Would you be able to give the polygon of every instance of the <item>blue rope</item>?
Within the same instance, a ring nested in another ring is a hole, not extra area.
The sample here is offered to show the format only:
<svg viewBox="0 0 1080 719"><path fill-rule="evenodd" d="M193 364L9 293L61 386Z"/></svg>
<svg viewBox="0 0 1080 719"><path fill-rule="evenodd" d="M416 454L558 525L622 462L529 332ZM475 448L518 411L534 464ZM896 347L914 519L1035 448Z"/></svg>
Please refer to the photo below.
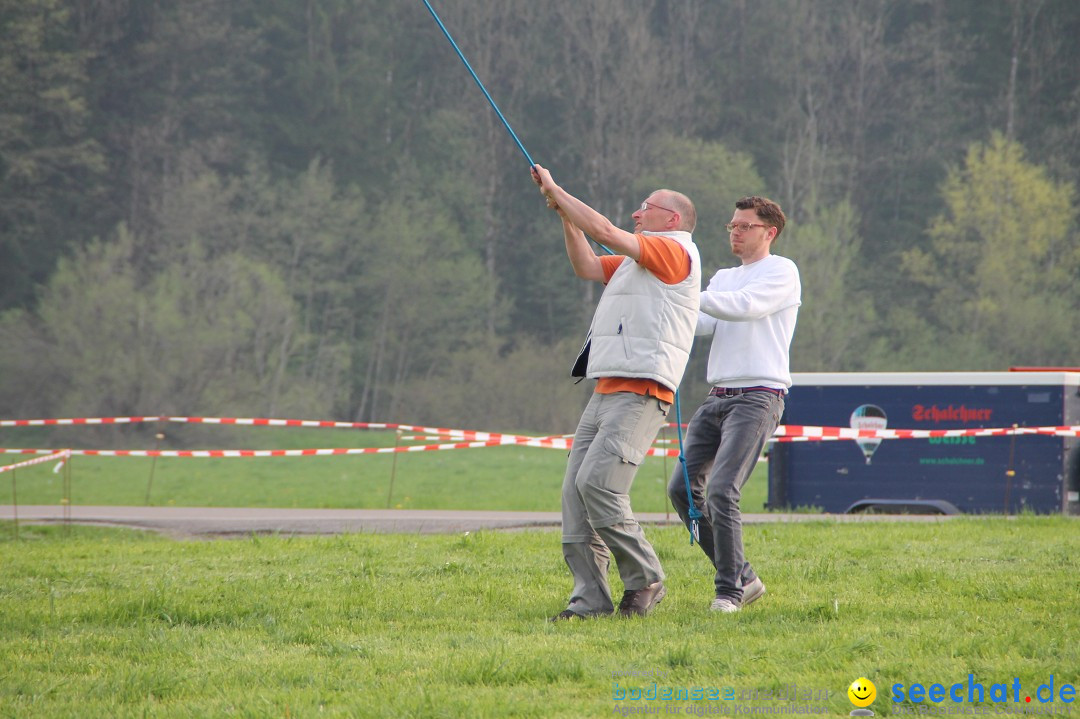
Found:
<svg viewBox="0 0 1080 719"><path fill-rule="evenodd" d="M695 540L700 541L699 520L704 516L694 503L689 475L686 463L681 426L681 412L679 391L675 392L676 423L679 443L679 461L682 467L684 478L689 509L688 514L690 521L690 544L693 545Z"/></svg>
<svg viewBox="0 0 1080 719"><path fill-rule="evenodd" d="M518 147L529 163L531 168L535 163L499 109L456 43L435 11L427 0L423 0L425 5L456 52L502 122Z"/></svg>
<svg viewBox="0 0 1080 719"><path fill-rule="evenodd" d="M533 160L477 75L431 5L427 0L423 0L425 5L456 52L480 89L526 159L531 167L536 164ZM597 243L607 254L614 254L610 249L601 244Z"/></svg>
<svg viewBox="0 0 1080 719"><path fill-rule="evenodd" d="M535 163L477 75L459 47L450 34L436 12L427 0L423 0L425 5L450 43L493 109L528 162L531 168ZM679 394L676 390L675 398L679 444L680 449L679 460L682 465L686 481L688 501L690 506L691 530L691 545L698 536L698 524L697 520L703 516L696 508L693 502L683 447L679 406ZM602 244L596 243L608 254L614 254L614 252Z"/></svg>

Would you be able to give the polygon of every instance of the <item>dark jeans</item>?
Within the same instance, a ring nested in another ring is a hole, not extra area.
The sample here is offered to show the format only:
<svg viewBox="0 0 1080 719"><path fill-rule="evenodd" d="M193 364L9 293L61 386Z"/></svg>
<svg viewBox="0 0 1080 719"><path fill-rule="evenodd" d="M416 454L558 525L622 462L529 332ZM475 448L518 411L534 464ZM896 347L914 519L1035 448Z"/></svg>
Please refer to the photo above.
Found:
<svg viewBox="0 0 1080 719"><path fill-rule="evenodd" d="M784 409L784 399L771 392L753 391L730 397L708 396L690 421L684 441L684 451L694 504L705 516L700 519L700 546L715 568L715 589L717 597L725 597L739 604L742 597L742 586L753 581L756 575L744 557L740 507L741 489L749 478L765 444L777 427ZM677 512L688 527L690 523L686 484L681 463L676 466L668 487L668 494Z"/></svg>

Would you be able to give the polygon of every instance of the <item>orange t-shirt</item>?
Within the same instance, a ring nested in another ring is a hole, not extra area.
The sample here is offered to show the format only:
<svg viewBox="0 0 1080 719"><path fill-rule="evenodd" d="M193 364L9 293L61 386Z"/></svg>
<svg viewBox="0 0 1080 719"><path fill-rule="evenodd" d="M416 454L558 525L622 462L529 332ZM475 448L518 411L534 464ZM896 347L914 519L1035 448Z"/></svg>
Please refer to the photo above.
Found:
<svg viewBox="0 0 1080 719"><path fill-rule="evenodd" d="M637 262L665 284L676 284L686 279L692 269L688 252L675 240L662 236L637 234L642 257ZM602 394L626 392L655 397L659 400L669 403L674 402L674 392L663 384L651 379L605 377L598 379L595 392ZM615 272L627 257L615 255L606 255L599 258L604 272L604 284L608 283Z"/></svg>

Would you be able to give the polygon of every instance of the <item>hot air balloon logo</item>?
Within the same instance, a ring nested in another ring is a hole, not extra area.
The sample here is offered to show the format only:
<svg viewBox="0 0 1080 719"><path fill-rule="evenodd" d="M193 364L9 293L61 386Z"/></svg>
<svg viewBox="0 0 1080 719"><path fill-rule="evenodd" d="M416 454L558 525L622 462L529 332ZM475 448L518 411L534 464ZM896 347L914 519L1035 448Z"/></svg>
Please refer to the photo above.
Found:
<svg viewBox="0 0 1080 719"><path fill-rule="evenodd" d="M884 409L872 404L865 404L856 408L850 416L850 426L854 429L885 429L887 425L887 417ZM872 456L882 441L880 438L860 438L855 440L856 443L862 451L866 459L866 464L870 465Z"/></svg>

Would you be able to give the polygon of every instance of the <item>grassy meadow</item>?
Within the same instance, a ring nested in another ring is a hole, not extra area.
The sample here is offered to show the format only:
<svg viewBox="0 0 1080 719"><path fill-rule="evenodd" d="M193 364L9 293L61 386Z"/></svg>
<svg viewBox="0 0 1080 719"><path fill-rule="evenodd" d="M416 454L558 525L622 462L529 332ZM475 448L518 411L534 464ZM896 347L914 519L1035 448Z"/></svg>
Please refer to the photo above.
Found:
<svg viewBox="0 0 1080 719"><path fill-rule="evenodd" d="M82 505L145 505L149 487L150 505L327 508L376 508L558 511L561 484L566 462L565 450L508 446L446 451L332 457L225 459L177 458L73 457L71 471L72 503ZM21 428L0 434L1 447L88 447L118 449L276 449L395 446L395 432L273 428L165 426L166 439L158 443L148 431L113 431L107 428L85 427L60 433ZM637 512L667 512L666 482L678 459L649 457L639 471L631 498ZM63 495L63 478L44 465L18 471L17 496L19 504L59 504ZM767 498L767 467L761 462L744 491L743 511L762 512ZM0 463L9 464L27 459L19 455L0 455ZM10 493L10 476L0 478L0 491ZM404 445L440 443L434 440L423 442L400 442Z"/></svg>
<svg viewBox="0 0 1080 719"><path fill-rule="evenodd" d="M916 705L892 703L890 686L966 683L969 673L985 686L1020 681L1023 698L1053 678L1057 690L1080 681L1080 536L1075 519L1023 516L1015 519L963 518L940 523L840 524L829 521L747 526L746 547L769 592L739 615L710 615L711 573L681 528L648 529L668 574L669 596L650 617L553 624L544 619L562 608L571 585L553 532L307 537L254 536L240 540L179 542L136 531L80 527L23 527L19 543L11 540L10 524L0 528L0 717L592 717L654 712L687 716L732 715L797 705L772 698L794 685L815 697L800 704L844 716L853 709L845 690L856 678L867 677L877 686L876 716L897 716ZM648 689L655 682L662 688L731 688L736 701L615 699L619 691ZM1076 716L1075 704L1033 704L1058 716ZM986 701L980 710L1002 710Z"/></svg>
<svg viewBox="0 0 1080 719"><path fill-rule="evenodd" d="M1057 717L1080 714L1072 703L1025 703L1040 685L1054 681L1057 690L1080 684L1080 537L1075 518L1023 516L1016 518L962 518L933 523L847 524L823 521L746 526L746 550L769 588L764 598L738 615L711 615L712 577L704 558L679 527L647 529L668 574L669 595L650 618L550 624L545 619L563 608L571 586L555 532L484 532L441 536L352 534L327 537L257 536L225 541L178 541L126 529L23 525L16 543L12 524L0 523L0 717L578 717L665 714L696 716L811 710L845 716L854 708L845 691L856 678L867 677L878 686L873 712L885 717L928 708L922 701L892 702L893 685L966 683L969 673L984 685L1021 683L1021 704L981 704L980 711L1039 709ZM557 511L565 451L502 447L391 455L289 459L205 459L73 458L71 500L77 504L143 504L152 476L151 505L381 508L394 507ZM159 445L150 432L102 432L86 445L90 427L69 435L33 430L0 434L0 445L123 448L279 448L393 446L395 433L292 429L174 427ZM665 512L664 487L676 460L649 459L638 474L632 502L639 512ZM62 477L42 465L17 472L21 504L55 504L62 499ZM743 511L760 512L766 497L765 464L760 464L744 493ZM657 690L713 690L734 700L647 699ZM793 686L811 700L780 701ZM944 703L929 708L971 710L974 705ZM622 588L614 568L610 579L617 598Z"/></svg>

